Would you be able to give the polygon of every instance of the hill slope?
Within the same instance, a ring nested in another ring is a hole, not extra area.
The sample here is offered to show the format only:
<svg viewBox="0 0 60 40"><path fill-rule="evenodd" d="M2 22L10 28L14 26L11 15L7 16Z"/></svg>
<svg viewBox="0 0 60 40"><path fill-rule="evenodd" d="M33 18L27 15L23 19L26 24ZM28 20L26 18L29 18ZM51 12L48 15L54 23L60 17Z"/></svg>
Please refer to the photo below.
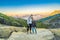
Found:
<svg viewBox="0 0 60 40"><path fill-rule="evenodd" d="M5 25L16 26L21 26L19 27L23 26L26 26L25 20L19 18L15 18L5 15L1 13L0 14L0 23Z"/></svg>
<svg viewBox="0 0 60 40"><path fill-rule="evenodd" d="M60 14L60 10L56 10L54 11L49 15L52 16L56 14Z"/></svg>
<svg viewBox="0 0 60 40"><path fill-rule="evenodd" d="M38 21L41 22L44 24L50 26L48 27L58 28L60 25L60 14L58 14L44 18Z"/></svg>

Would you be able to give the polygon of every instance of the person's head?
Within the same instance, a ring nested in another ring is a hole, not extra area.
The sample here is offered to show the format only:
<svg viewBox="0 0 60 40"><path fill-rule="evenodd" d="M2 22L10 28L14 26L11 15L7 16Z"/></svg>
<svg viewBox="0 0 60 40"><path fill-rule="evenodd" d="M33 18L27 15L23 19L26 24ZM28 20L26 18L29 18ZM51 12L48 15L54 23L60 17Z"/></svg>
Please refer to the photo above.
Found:
<svg viewBox="0 0 60 40"><path fill-rule="evenodd" d="M32 14L28 17L31 18L33 19L33 15Z"/></svg>
<svg viewBox="0 0 60 40"><path fill-rule="evenodd" d="M34 16L32 15L31 13L30 17Z"/></svg>
<svg viewBox="0 0 60 40"><path fill-rule="evenodd" d="M33 19L33 15L31 13L30 17Z"/></svg>
<svg viewBox="0 0 60 40"><path fill-rule="evenodd" d="M31 16L33 16L32 13Z"/></svg>

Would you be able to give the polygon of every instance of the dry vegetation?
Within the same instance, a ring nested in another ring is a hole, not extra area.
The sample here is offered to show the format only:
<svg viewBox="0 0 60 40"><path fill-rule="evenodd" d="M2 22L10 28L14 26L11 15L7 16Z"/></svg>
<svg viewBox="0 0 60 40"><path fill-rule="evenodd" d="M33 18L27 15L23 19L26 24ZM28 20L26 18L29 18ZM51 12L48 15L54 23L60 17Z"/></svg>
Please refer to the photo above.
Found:
<svg viewBox="0 0 60 40"><path fill-rule="evenodd" d="M19 32L24 31L25 32L26 31L25 28L19 27L0 27L0 38L8 38L10 36L12 32Z"/></svg>
<svg viewBox="0 0 60 40"><path fill-rule="evenodd" d="M57 29L50 29L51 32L58 36L60 36L60 28L55 28Z"/></svg>

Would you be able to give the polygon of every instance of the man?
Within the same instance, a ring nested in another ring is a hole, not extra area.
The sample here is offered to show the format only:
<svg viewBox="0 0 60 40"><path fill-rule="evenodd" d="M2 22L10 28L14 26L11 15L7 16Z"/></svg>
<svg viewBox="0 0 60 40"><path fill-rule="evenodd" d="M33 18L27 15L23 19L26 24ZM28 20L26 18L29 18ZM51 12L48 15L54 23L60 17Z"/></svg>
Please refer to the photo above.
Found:
<svg viewBox="0 0 60 40"><path fill-rule="evenodd" d="M32 21L32 16L31 14L27 20L27 26L28 24L27 30L27 34L30 29L30 33L31 33Z"/></svg>

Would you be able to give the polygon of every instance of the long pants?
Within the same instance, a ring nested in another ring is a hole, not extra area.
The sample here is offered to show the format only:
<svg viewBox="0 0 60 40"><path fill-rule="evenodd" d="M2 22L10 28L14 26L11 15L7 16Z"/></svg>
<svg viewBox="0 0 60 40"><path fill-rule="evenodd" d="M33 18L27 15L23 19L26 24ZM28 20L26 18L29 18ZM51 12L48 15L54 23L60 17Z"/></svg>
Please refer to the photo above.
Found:
<svg viewBox="0 0 60 40"><path fill-rule="evenodd" d="M36 27L32 27L32 31L33 33L37 33Z"/></svg>
<svg viewBox="0 0 60 40"><path fill-rule="evenodd" d="M31 30L32 24L29 24L27 28L27 33L28 33L29 29L31 34Z"/></svg>

